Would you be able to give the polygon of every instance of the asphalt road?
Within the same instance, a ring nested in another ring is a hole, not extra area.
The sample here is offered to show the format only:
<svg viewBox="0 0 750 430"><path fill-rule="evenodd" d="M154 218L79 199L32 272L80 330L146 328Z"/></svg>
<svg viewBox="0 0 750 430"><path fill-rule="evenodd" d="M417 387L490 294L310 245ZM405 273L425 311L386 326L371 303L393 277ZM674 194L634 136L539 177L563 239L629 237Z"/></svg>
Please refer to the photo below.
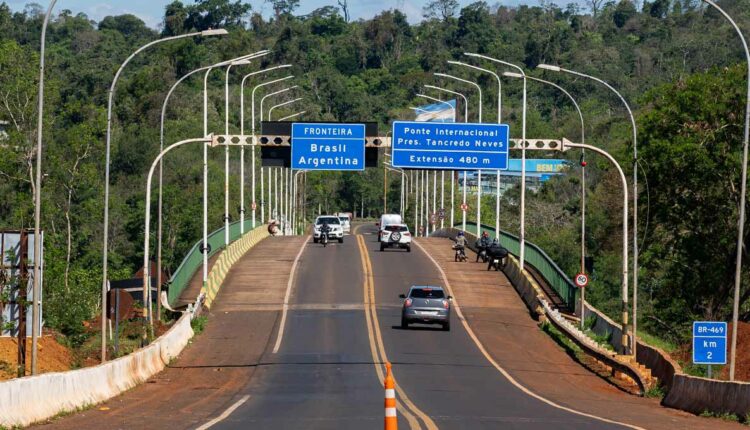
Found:
<svg viewBox="0 0 750 430"><path fill-rule="evenodd" d="M529 396L513 385L486 360L453 313L451 332L444 332L437 326L414 326L406 331L400 328L400 295L412 285L441 285L438 271L416 245L410 254L399 250L379 252L373 227L364 226L358 230L362 237L347 236L343 244L333 243L326 248L309 242L301 255L289 303L290 307L280 349L273 353L274 341L269 343L254 376L243 393L248 399L211 429L380 429L383 425L383 390L376 363L386 358L392 362L398 387L400 428L483 429L590 429L624 428L556 408ZM368 273L372 273L375 300L372 306L366 302ZM369 258L362 258L363 247ZM376 315L366 313L371 308Z"/></svg>

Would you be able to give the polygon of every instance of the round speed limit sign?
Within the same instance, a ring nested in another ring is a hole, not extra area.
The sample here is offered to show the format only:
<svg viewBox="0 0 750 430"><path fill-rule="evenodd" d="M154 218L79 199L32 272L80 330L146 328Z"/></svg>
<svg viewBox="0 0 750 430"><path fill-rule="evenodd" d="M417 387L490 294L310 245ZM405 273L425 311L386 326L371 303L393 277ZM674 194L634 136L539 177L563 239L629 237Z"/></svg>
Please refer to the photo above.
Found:
<svg viewBox="0 0 750 430"><path fill-rule="evenodd" d="M579 288L583 288L587 286L589 280L587 275L583 273L580 273L576 275L575 279L575 283Z"/></svg>

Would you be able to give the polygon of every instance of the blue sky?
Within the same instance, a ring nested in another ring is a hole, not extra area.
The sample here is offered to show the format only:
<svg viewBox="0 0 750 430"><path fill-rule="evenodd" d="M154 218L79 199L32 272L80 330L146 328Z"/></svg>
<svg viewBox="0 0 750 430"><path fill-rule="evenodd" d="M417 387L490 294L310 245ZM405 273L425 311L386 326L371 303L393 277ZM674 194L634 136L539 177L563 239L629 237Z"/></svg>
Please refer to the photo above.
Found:
<svg viewBox="0 0 750 430"><path fill-rule="evenodd" d="M92 19L99 20L108 15L130 13L139 17L150 26L155 28L160 24L164 9L172 0L130 0L126 1L72 0L59 0L56 6L56 10L69 9L75 13L84 12ZM369 18L383 10L398 8L405 12L411 22L418 22L421 18L423 5L430 0L349 0L350 13L353 19L364 18ZM298 14L306 14L319 7L330 5L336 5L336 0L301 0ZM496 1L490 0L486 2L491 5L496 3L509 6L515 6L521 4L538 5L540 0L502 0ZM260 11L267 17L271 12L270 3L263 0L249 1L255 11ZM33 0L5 0L14 11L21 11L26 4L34 2ZM571 2L583 3L583 0L559 0L555 2L561 6ZM459 0L462 6L469 4L476 0ZM36 0L36 3L43 4L46 10L47 1L42 0ZM194 0L181 0L186 4L191 4Z"/></svg>

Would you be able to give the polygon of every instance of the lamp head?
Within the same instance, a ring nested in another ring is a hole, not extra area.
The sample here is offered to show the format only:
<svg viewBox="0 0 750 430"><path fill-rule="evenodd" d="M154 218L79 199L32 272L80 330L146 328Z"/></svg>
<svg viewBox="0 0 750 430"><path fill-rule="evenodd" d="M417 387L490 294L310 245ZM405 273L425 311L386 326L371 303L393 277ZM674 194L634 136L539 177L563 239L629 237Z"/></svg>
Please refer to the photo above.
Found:
<svg viewBox="0 0 750 430"><path fill-rule="evenodd" d="M503 76L507 77L518 78L523 78L523 75L513 72L505 72L504 71Z"/></svg>
<svg viewBox="0 0 750 430"><path fill-rule="evenodd" d="M225 29L208 29L210 30L205 30L201 32L201 36L218 36L227 35L228 31Z"/></svg>
<svg viewBox="0 0 750 430"><path fill-rule="evenodd" d="M240 60L233 61L230 63L232 66L245 65L251 64L251 61L247 59L242 59Z"/></svg>
<svg viewBox="0 0 750 430"><path fill-rule="evenodd" d="M537 68L556 72L560 72L561 70L562 69L558 66L551 65L545 64L540 64L536 66L538 67Z"/></svg>

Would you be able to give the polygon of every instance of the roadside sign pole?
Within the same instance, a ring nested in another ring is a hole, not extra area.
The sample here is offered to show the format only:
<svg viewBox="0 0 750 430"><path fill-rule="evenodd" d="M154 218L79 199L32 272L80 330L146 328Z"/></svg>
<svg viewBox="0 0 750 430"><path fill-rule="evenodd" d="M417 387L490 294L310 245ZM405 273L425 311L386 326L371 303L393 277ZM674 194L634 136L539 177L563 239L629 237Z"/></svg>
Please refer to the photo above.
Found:
<svg viewBox="0 0 750 430"><path fill-rule="evenodd" d="M500 170L496 170L496 201L495 232L495 236L499 244L500 238L500 228L499 224L500 212Z"/></svg>
<svg viewBox="0 0 750 430"><path fill-rule="evenodd" d="M464 170L463 175L463 194L462 207L466 206L467 184L467 174L466 170ZM462 231L466 232L466 210L462 208Z"/></svg>
<svg viewBox="0 0 750 430"><path fill-rule="evenodd" d="M445 192L444 175L445 171L441 171L441 201L440 206L442 211L444 212L445 208L444 198L445 196ZM440 228L443 229L444 227L444 217L445 219L444 215L441 219L440 224Z"/></svg>
<svg viewBox="0 0 750 430"><path fill-rule="evenodd" d="M482 193L481 176L482 172L480 168L477 172L477 204L476 235L478 239L481 235L481 197Z"/></svg>
<svg viewBox="0 0 750 430"><path fill-rule="evenodd" d="M265 211L264 176L264 172L262 166L260 169L260 209L260 213L261 223L263 223L263 219L265 216ZM253 170L254 172L255 166L253 163ZM255 216L255 209L253 212L253 216ZM252 226L255 227L255 220ZM255 179L253 178L253 184ZM253 152L255 149L253 147Z"/></svg>
<svg viewBox="0 0 750 430"><path fill-rule="evenodd" d="M451 194L450 199L451 197L451 209L450 224L450 228L454 227L455 204L454 190L456 178L455 180L455 178L456 172L452 170L450 172L450 179L451 189L450 187Z"/></svg>

